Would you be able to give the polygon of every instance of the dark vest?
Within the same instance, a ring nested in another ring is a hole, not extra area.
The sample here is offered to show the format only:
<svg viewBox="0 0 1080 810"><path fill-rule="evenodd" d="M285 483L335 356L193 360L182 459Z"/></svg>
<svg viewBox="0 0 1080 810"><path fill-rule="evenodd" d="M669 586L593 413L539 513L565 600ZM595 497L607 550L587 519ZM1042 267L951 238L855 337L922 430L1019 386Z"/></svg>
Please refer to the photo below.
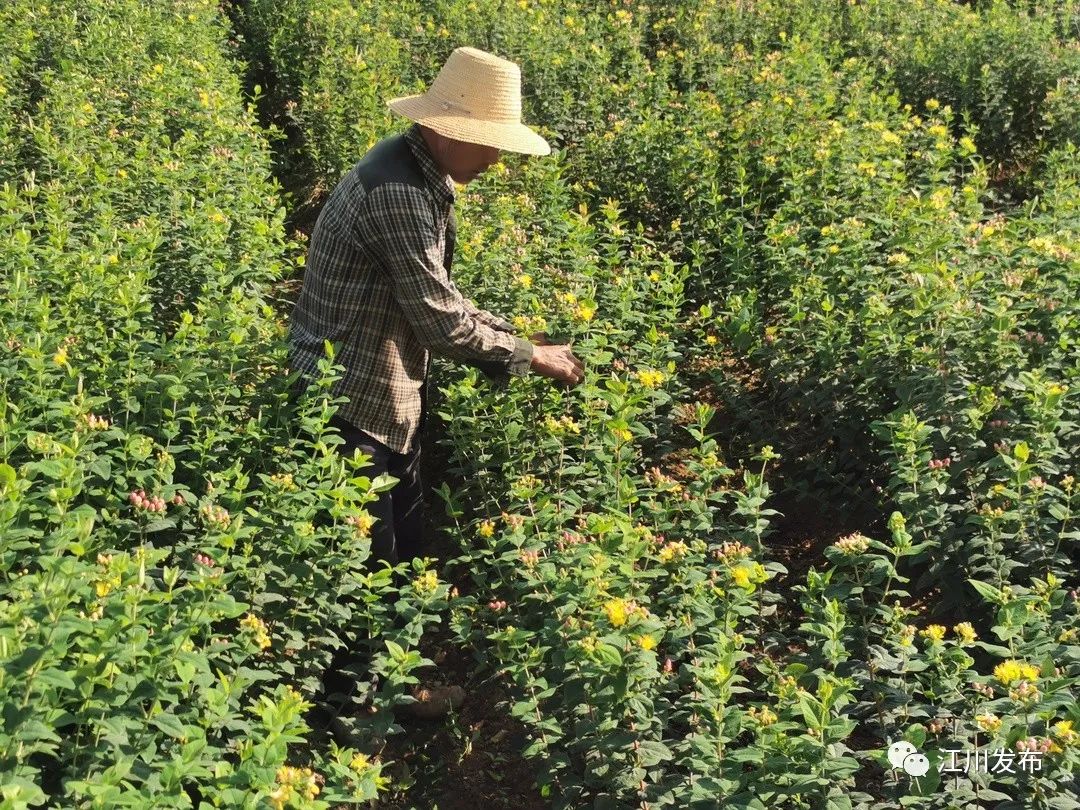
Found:
<svg viewBox="0 0 1080 810"><path fill-rule="evenodd" d="M402 183L424 191L428 188L423 172L403 134L399 134L384 139L375 144L356 165L353 170L359 182L368 194L383 183ZM447 227L444 256L444 265L449 275L451 269L456 239L456 220L453 207L451 207Z"/></svg>

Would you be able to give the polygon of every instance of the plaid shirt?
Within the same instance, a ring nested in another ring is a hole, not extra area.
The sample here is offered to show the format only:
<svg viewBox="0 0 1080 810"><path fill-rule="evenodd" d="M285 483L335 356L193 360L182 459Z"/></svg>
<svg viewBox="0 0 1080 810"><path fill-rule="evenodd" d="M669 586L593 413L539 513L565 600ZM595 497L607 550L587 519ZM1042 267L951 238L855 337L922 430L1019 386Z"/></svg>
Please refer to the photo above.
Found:
<svg viewBox="0 0 1080 810"><path fill-rule="evenodd" d="M515 335L509 322L478 308L462 296L450 276L456 231L453 209L455 187L449 176L440 172L416 124L404 134L388 138L373 147L338 184L319 215L311 237L302 288L289 323L289 364L302 373L301 386L315 376L327 339L336 346L335 362L347 368L343 377L336 382L331 394L350 398L338 414L399 454L411 449L423 418L425 387L431 352L477 366L489 374L528 375L534 346Z"/></svg>

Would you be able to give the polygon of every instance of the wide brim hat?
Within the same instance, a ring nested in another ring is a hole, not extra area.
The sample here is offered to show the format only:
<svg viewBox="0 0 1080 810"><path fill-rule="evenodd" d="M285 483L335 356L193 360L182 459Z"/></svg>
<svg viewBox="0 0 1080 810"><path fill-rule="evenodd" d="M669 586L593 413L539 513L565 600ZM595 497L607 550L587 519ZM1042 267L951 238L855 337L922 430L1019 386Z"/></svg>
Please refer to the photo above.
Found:
<svg viewBox="0 0 1080 810"><path fill-rule="evenodd" d="M514 63L475 48L461 47L453 51L429 89L422 94L396 98L386 102L391 110L442 135L457 140L494 147L502 150L532 155L548 155L552 151L547 141L535 131L521 122L521 75L519 67Z"/></svg>

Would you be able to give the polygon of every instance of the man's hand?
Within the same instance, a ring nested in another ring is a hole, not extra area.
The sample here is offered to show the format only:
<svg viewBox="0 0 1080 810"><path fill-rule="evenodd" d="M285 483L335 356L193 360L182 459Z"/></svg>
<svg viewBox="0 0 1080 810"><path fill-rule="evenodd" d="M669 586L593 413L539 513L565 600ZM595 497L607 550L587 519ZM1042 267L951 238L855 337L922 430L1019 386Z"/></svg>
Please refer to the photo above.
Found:
<svg viewBox="0 0 1080 810"><path fill-rule="evenodd" d="M531 366L531 370L539 375L547 377L572 385L580 383L584 377L584 367L580 360L574 356L567 345L553 345L545 343L535 345Z"/></svg>

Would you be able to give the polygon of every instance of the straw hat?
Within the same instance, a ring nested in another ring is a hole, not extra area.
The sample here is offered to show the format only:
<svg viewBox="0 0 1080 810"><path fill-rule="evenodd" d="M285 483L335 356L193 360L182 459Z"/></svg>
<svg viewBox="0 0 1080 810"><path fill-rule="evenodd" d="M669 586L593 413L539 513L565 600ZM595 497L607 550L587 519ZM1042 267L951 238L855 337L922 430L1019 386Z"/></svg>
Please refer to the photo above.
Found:
<svg viewBox="0 0 1080 810"><path fill-rule="evenodd" d="M460 47L454 50L427 92L423 94L393 99L387 102L390 109L449 138L530 155L548 155L551 150L546 140L521 122L521 72L516 64L472 47Z"/></svg>

